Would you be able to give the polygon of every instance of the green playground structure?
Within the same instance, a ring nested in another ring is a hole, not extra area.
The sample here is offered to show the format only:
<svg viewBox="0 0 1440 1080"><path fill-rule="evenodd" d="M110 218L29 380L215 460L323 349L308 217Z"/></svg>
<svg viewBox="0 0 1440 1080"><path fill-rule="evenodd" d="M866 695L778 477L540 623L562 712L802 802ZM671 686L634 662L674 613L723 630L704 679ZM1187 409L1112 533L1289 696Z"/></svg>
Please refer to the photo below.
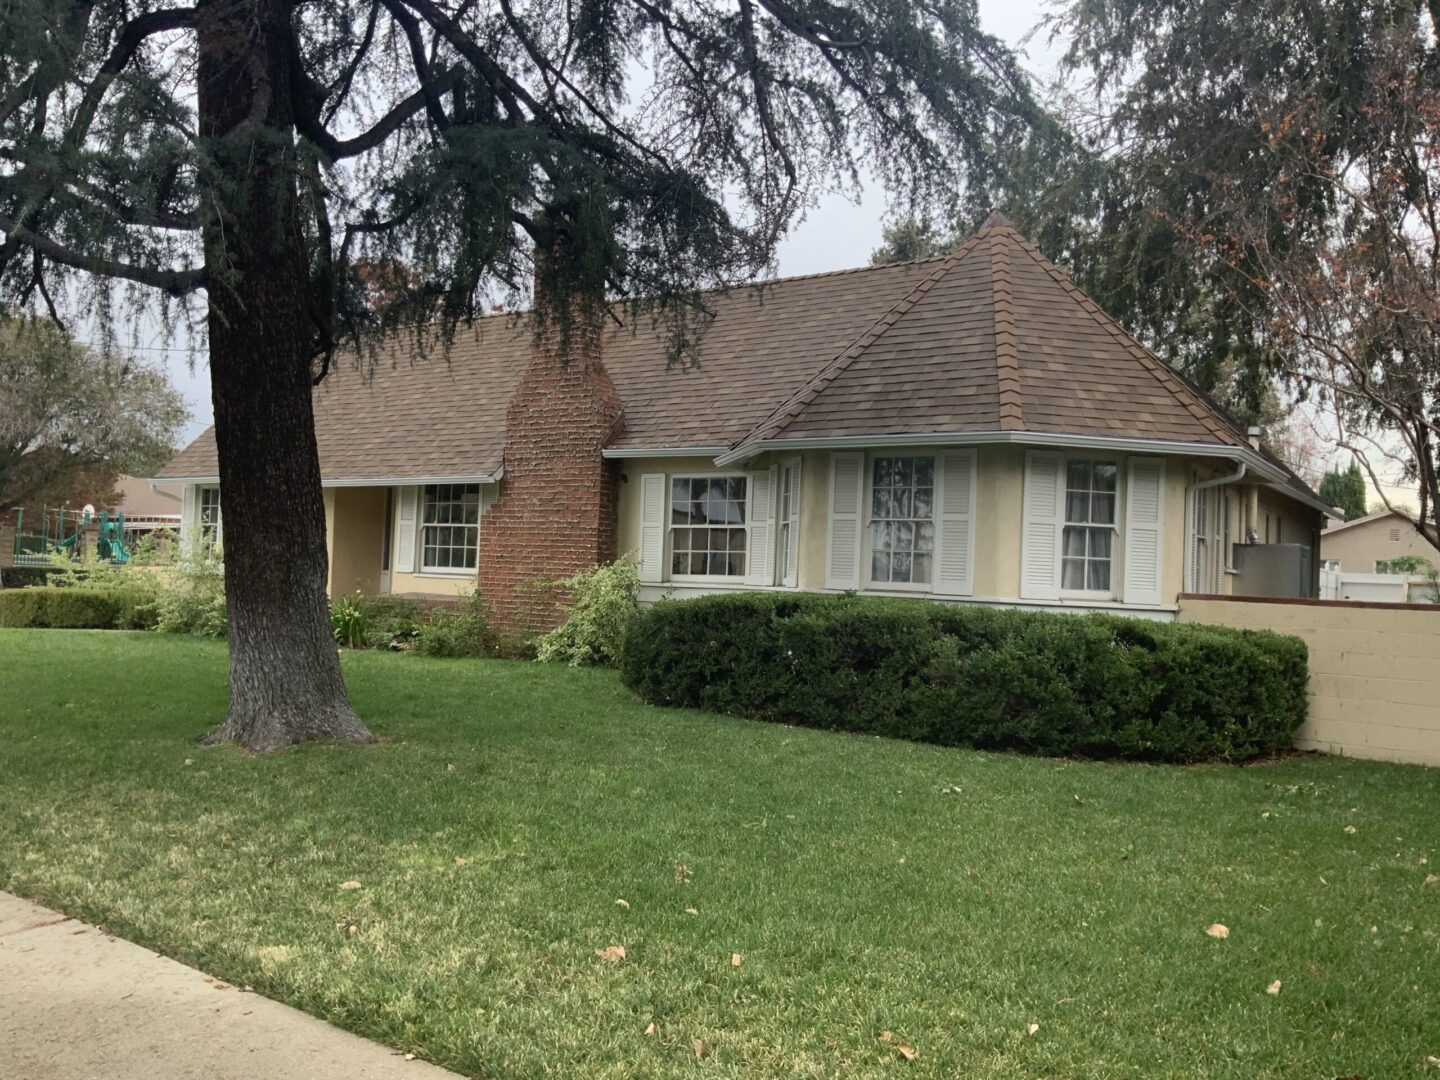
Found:
<svg viewBox="0 0 1440 1080"><path fill-rule="evenodd" d="M27 532L23 508L17 511L14 537L13 564L18 567L44 567L54 554L64 554L74 558L80 555L86 528L94 525L96 553L99 558L117 564L128 563L132 556L125 543L125 520L123 512L111 513L102 510L97 516L92 512L71 510L68 506L41 508L38 531L33 522Z"/></svg>

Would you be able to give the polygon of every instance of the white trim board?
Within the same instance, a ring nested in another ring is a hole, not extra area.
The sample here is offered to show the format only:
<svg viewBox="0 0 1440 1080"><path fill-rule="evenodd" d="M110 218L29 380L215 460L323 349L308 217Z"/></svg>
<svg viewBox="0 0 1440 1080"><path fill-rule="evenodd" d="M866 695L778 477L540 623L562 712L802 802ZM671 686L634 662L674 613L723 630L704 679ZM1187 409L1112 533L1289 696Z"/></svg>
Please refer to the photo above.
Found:
<svg viewBox="0 0 1440 1080"><path fill-rule="evenodd" d="M322 479L322 488L415 486L437 484L491 484L500 482L504 476L503 466L492 474L446 475L407 477L388 477L341 479ZM148 481L152 486L158 484L182 486L187 485L216 485L220 483L219 476L194 476L186 477L152 479Z"/></svg>

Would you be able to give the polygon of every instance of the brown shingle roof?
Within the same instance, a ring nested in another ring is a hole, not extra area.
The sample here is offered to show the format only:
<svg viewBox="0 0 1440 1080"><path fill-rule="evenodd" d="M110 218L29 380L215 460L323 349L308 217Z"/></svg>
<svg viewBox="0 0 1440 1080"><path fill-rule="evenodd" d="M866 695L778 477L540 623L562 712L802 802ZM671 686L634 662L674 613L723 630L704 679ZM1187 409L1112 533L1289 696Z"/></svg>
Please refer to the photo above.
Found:
<svg viewBox="0 0 1440 1080"><path fill-rule="evenodd" d="M996 431L1100 435L1244 447L1245 431L1121 329L997 214L955 254L935 259L800 277L706 294L710 317L696 330L700 366L694 371L666 370L668 332L663 326L615 327L607 334L605 360L624 404L624 427L613 449L732 448L759 441L823 437ZM397 340L365 379L356 368L343 366L316 391L316 426L323 474L328 481L491 475L502 466L506 403L530 354L531 328L521 317L491 315L459 334L448 357L419 358ZM218 470L209 430L162 469L161 477L214 476Z"/></svg>

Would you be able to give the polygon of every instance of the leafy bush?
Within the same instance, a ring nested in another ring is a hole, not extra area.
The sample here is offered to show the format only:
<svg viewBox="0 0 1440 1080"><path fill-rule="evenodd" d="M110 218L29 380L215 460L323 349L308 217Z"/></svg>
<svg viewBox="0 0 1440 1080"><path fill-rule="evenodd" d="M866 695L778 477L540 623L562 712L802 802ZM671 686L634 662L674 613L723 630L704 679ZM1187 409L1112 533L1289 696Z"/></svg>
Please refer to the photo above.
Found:
<svg viewBox="0 0 1440 1080"><path fill-rule="evenodd" d="M491 627L479 593L471 593L462 597L460 603L452 608L437 608L433 610L429 621L418 625L413 650L419 654L436 657L474 658L494 655L500 642Z"/></svg>
<svg viewBox="0 0 1440 1080"><path fill-rule="evenodd" d="M403 651L412 647L422 622L421 604L412 599L401 596L365 596L355 598L368 627L367 642L374 647L395 651Z"/></svg>
<svg viewBox="0 0 1440 1080"><path fill-rule="evenodd" d="M158 599L158 615L156 628L162 632L207 637L222 638L228 635L228 619L225 600L223 556L220 551L197 541L185 546L172 567L156 572L164 584Z"/></svg>
<svg viewBox="0 0 1440 1080"><path fill-rule="evenodd" d="M574 597L565 622L537 639L537 659L544 661L563 661L573 666L594 665L617 665L620 661L624 638L639 611L639 591L638 568L634 559L626 557L607 565L592 567L558 583Z"/></svg>
<svg viewBox="0 0 1440 1080"><path fill-rule="evenodd" d="M332 601L330 608L331 619L334 635L339 645L356 649L364 649L369 643L369 621L361 593L352 595L342 596Z"/></svg>
<svg viewBox="0 0 1440 1080"><path fill-rule="evenodd" d="M1286 748L1305 715L1307 651L1303 641L1271 633L1110 617L1020 612L910 600L756 593L661 602L639 615L626 638L622 667L625 682L651 703L701 708L765 720L938 743L1051 754L1181 761L1248 758Z"/></svg>
<svg viewBox="0 0 1440 1080"><path fill-rule="evenodd" d="M0 585L7 589L36 586L45 584L48 571L46 567L15 566L0 568Z"/></svg>
<svg viewBox="0 0 1440 1080"><path fill-rule="evenodd" d="M59 587L32 587L21 589L7 589L0 593L0 626L67 629L148 629L154 623L155 607L153 595L142 591L123 589L75 589Z"/></svg>

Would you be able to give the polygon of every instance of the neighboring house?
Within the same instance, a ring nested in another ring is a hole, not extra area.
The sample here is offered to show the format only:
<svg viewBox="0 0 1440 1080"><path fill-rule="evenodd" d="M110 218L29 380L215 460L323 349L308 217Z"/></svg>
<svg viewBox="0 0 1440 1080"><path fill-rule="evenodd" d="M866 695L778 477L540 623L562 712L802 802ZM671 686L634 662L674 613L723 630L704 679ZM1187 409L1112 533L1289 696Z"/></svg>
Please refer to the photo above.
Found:
<svg viewBox="0 0 1440 1080"><path fill-rule="evenodd" d="M1169 619L1180 593L1313 592L1323 503L1251 435L1124 332L998 214L957 253L942 258L794 278L705 294L708 316L697 330L698 368L667 370L668 332L663 326L610 327L598 341L574 334L565 363L516 317L488 316L458 338L448 359L421 360L396 345L367 378L343 368L316 389L316 416L334 591L447 594L477 586L499 619L521 619L537 593L527 584L633 551L639 561L645 599L744 589L844 590L1035 608L1122 611ZM158 479L184 485L186 522L220 514L215 446L209 431L169 463Z"/></svg>
<svg viewBox="0 0 1440 1080"><path fill-rule="evenodd" d="M1440 552L1416 529L1414 516L1399 510L1386 510L1347 522L1332 524L1321 533L1321 559L1328 569L1346 573L1374 574L1381 572L1381 564L1403 556L1419 556L1440 568Z"/></svg>
<svg viewBox="0 0 1440 1080"><path fill-rule="evenodd" d="M114 483L118 501L112 509L124 515L124 530L129 541L161 530L177 531L181 528L183 489L178 485L152 484L143 479L121 474Z"/></svg>

